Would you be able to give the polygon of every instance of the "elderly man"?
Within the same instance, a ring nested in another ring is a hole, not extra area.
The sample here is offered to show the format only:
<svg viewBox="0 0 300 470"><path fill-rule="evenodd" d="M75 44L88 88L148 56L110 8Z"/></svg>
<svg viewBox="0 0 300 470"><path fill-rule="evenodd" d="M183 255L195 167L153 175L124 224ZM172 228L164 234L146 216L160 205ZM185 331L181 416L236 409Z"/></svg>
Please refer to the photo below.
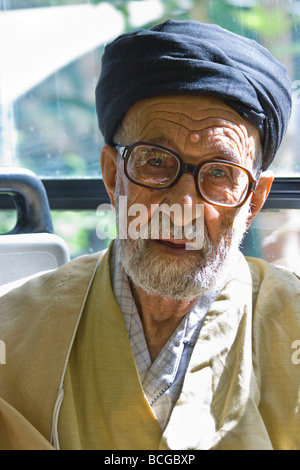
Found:
<svg viewBox="0 0 300 470"><path fill-rule="evenodd" d="M154 237L119 237L105 253L79 258L56 271L40 276L2 296L0 318L1 338L6 344L8 364L0 366L0 446L4 448L121 449L298 449L300 445L300 366L293 360L294 346L300 338L300 282L296 276L257 259L245 259L238 250L243 235L264 203L272 183L272 175L266 171L274 157L287 127L291 107L290 84L283 66L258 44L215 26L191 21L181 22L168 21L149 30L122 35L107 46L96 91L99 124L106 142L101 153L103 179L119 220L124 220L120 205L121 195L127 202L126 224L135 219L130 210L136 203L146 208L146 234L151 233L152 207L189 207L194 231L198 217L202 217L203 235L201 245L191 248L190 239L175 232L178 219L172 213L169 234L160 229Z"/></svg>

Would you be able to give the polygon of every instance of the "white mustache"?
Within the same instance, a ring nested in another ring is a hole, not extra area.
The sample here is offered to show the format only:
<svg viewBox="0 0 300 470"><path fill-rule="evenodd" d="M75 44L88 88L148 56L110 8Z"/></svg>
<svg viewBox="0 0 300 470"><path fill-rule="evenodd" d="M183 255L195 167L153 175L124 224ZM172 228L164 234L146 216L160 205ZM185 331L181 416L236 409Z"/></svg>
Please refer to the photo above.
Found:
<svg viewBox="0 0 300 470"><path fill-rule="evenodd" d="M191 250L197 250L203 247L205 232L203 223L197 223L197 220L192 220L188 223L183 225L174 223L169 214L156 212L149 222L140 229L140 238L163 239L167 240L170 239L182 240L186 245L186 249Z"/></svg>

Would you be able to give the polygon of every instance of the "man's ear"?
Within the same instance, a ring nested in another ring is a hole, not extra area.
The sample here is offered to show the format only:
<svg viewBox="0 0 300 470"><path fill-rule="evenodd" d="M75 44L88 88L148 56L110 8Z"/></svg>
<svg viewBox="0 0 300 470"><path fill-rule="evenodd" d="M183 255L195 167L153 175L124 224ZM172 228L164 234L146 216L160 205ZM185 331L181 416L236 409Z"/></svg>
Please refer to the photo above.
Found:
<svg viewBox="0 0 300 470"><path fill-rule="evenodd" d="M116 183L117 161L117 150L109 145L105 144L101 150L101 158L100 162L101 164L102 176L106 189L111 201L111 203L114 207L115 203L115 189Z"/></svg>
<svg viewBox="0 0 300 470"><path fill-rule="evenodd" d="M251 197L250 212L247 226L247 230L249 228L253 220L263 206L266 199L270 191L274 178L274 177L271 171L266 171L261 174L259 181L256 188Z"/></svg>

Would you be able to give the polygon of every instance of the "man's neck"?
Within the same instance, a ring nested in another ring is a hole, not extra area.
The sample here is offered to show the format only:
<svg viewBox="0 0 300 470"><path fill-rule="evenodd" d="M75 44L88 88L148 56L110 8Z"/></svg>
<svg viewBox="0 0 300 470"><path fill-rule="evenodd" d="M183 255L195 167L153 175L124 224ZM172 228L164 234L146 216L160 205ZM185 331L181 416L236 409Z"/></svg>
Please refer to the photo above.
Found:
<svg viewBox="0 0 300 470"><path fill-rule="evenodd" d="M149 295L142 289L130 283L132 292L142 323L147 344L152 362L153 362L181 321L184 316L188 313L196 301L198 299L194 299L190 301L186 300L175 300L163 298L155 295Z"/></svg>

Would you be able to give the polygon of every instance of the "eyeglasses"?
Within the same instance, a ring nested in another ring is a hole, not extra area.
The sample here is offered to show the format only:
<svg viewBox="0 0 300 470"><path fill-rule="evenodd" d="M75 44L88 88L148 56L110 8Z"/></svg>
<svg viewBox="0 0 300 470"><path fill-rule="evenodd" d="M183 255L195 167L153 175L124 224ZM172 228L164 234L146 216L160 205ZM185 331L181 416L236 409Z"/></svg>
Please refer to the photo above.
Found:
<svg viewBox="0 0 300 470"><path fill-rule="evenodd" d="M177 183L177 182L184 173L192 173L194 177L197 191L201 199L210 204L225 207L238 207L242 206L250 195L256 188L259 177L255 180L250 171L239 165L220 159L214 159L202 162L198 165L187 164L182 159L180 155L171 149L160 145L143 142L137 142L127 146L115 146L121 155L124 161L124 170L125 174L130 181L142 187L159 190L165 190L170 188Z"/></svg>

